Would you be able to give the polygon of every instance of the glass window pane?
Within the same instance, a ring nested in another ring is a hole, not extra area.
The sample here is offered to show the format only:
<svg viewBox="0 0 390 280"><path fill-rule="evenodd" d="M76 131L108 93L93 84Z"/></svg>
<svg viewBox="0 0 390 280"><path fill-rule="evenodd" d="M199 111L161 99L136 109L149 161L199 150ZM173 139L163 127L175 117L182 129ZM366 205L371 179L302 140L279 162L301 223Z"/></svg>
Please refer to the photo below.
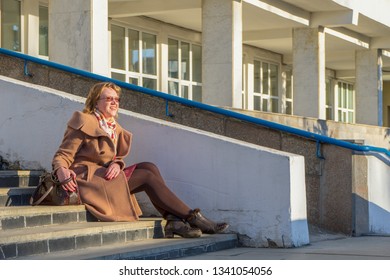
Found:
<svg viewBox="0 0 390 280"><path fill-rule="evenodd" d="M138 79L133 77L129 77L129 84L135 85L138 86Z"/></svg>
<svg viewBox="0 0 390 280"><path fill-rule="evenodd" d="M332 108L326 108L326 119L328 120L332 120Z"/></svg>
<svg viewBox="0 0 390 280"><path fill-rule="evenodd" d="M344 82L343 85L343 108L347 108L347 86Z"/></svg>
<svg viewBox="0 0 390 280"><path fill-rule="evenodd" d="M178 96L179 94L179 84L177 82L169 81L168 82L168 93L172 95Z"/></svg>
<svg viewBox="0 0 390 280"><path fill-rule="evenodd" d="M156 79L144 78L143 79L143 87L148 88L154 90L158 89L157 88L157 81Z"/></svg>
<svg viewBox="0 0 390 280"><path fill-rule="evenodd" d="M192 47L192 81L197 82L202 82L202 50L200 46L194 45Z"/></svg>
<svg viewBox="0 0 390 280"><path fill-rule="evenodd" d="M138 78L130 77L129 78L129 83L134 85L138 85Z"/></svg>
<svg viewBox="0 0 390 280"><path fill-rule="evenodd" d="M262 62L262 89L261 93L264 94L269 94L269 65L270 64Z"/></svg>
<svg viewBox="0 0 390 280"><path fill-rule="evenodd" d="M338 84L338 107L340 107L341 109L342 105L342 86L340 82Z"/></svg>
<svg viewBox="0 0 390 280"><path fill-rule="evenodd" d="M331 94L330 80L327 79L326 82L326 105L331 106L333 105Z"/></svg>
<svg viewBox="0 0 390 280"><path fill-rule="evenodd" d="M146 74L156 75L156 68L157 70L156 63L156 36L151 34L146 33L142 33L142 53L143 73Z"/></svg>
<svg viewBox="0 0 390 280"><path fill-rule="evenodd" d="M348 112L348 120L346 120L350 123L353 123L353 112Z"/></svg>
<svg viewBox="0 0 390 280"><path fill-rule="evenodd" d="M262 111L267 112L268 112L268 99L262 99Z"/></svg>
<svg viewBox="0 0 390 280"><path fill-rule="evenodd" d="M189 89L188 86L184 85L182 85L181 90L181 97L188 99L188 93Z"/></svg>
<svg viewBox="0 0 390 280"><path fill-rule="evenodd" d="M261 105L261 101L260 96L254 96L254 110L256 110L260 111L261 110L260 103Z"/></svg>
<svg viewBox="0 0 390 280"><path fill-rule="evenodd" d="M347 108L349 109L353 109L353 91L349 89L348 92L348 104Z"/></svg>
<svg viewBox="0 0 390 280"><path fill-rule="evenodd" d="M272 98L271 101L271 111L275 113L278 113L278 99L276 99Z"/></svg>
<svg viewBox="0 0 390 280"><path fill-rule="evenodd" d="M190 78L190 45L187 43L183 43L182 41L181 46L181 76L180 78L188 81Z"/></svg>
<svg viewBox="0 0 390 280"><path fill-rule="evenodd" d="M128 54L129 56L129 71L135 72L139 72L139 32L135 30L128 30L129 46Z"/></svg>
<svg viewBox="0 0 390 280"><path fill-rule="evenodd" d="M270 76L271 92L270 92L272 96L278 96L278 67L279 66L272 64L270 66Z"/></svg>
<svg viewBox="0 0 390 280"><path fill-rule="evenodd" d="M125 70L125 28L119 26L113 25L111 25L111 67L113 68Z"/></svg>
<svg viewBox="0 0 390 280"><path fill-rule="evenodd" d="M202 87L200 86L192 86L192 99L193 101L202 102Z"/></svg>
<svg viewBox="0 0 390 280"><path fill-rule="evenodd" d="M169 39L168 42L168 76L171 78L178 78L178 71L179 49L179 43L177 40Z"/></svg>
<svg viewBox="0 0 390 280"><path fill-rule="evenodd" d="M112 72L111 72L111 78L121 81L126 82L126 76L127 75L118 73Z"/></svg>
<svg viewBox="0 0 390 280"><path fill-rule="evenodd" d="M21 51L21 6L20 1L10 0L2 0L1 3L1 47L15 51Z"/></svg>
<svg viewBox="0 0 390 280"><path fill-rule="evenodd" d="M293 98L292 97L292 75L291 70L287 71L286 72L286 97L289 99Z"/></svg>
<svg viewBox="0 0 390 280"><path fill-rule="evenodd" d="M46 56L48 56L48 7L40 6L39 7L39 55Z"/></svg>
<svg viewBox="0 0 390 280"><path fill-rule="evenodd" d="M253 76L254 84L254 92L259 93L260 93L260 62L258 61L254 61L254 78ZM258 110L261 108L257 109Z"/></svg>

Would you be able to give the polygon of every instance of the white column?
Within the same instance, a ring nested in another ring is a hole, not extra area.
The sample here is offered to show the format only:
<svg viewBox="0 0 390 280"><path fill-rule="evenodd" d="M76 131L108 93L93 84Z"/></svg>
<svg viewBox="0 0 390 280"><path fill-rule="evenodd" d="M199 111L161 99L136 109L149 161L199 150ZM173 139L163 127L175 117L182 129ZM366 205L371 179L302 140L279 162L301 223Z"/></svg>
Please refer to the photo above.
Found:
<svg viewBox="0 0 390 280"><path fill-rule="evenodd" d="M58 0L50 0L49 9L49 56L50 60L73 67L84 70L90 71L97 74L105 75L109 75L109 50L108 27L108 4L107 0L70 0L66 1Z"/></svg>
<svg viewBox="0 0 390 280"><path fill-rule="evenodd" d="M240 108L242 107L242 5L241 1L233 0L203 0L202 4L202 98L203 102L214 105L225 106Z"/></svg>
<svg viewBox="0 0 390 280"><path fill-rule="evenodd" d="M322 119L326 119L326 112L325 108L326 102L325 65L325 36L322 28L298 28L293 30L293 73L294 81L293 85L294 99L293 114L302 116Z"/></svg>
<svg viewBox="0 0 390 280"><path fill-rule="evenodd" d="M356 101L356 123L381 126L383 125L383 114L382 109L383 97L382 62L381 51L376 49L372 50L356 51L355 67L356 75L355 87Z"/></svg>

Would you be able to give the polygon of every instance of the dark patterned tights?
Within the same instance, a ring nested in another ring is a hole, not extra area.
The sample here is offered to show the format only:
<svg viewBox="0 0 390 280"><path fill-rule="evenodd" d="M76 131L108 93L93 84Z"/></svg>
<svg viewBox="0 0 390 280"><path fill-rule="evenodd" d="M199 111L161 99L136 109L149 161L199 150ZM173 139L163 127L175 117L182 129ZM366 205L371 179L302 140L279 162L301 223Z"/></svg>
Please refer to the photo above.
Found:
<svg viewBox="0 0 390 280"><path fill-rule="evenodd" d="M155 164L147 162L141 162L143 163L138 163L136 168L133 172L128 182L132 194L145 191L151 201L156 208L164 217L169 214L171 214L184 219L188 217L191 211L191 209L170 190L163 179L158 168Z"/></svg>

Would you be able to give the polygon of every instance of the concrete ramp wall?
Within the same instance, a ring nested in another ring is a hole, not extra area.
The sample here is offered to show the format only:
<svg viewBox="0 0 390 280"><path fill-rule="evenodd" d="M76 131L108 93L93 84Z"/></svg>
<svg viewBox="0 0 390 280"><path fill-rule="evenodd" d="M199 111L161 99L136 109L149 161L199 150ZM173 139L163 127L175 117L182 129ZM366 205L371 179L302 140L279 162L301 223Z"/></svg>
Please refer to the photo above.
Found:
<svg viewBox="0 0 390 280"><path fill-rule="evenodd" d="M368 184L368 209L369 215L368 232L375 234L383 234L387 235L390 234L390 161L378 158L374 156L368 156L368 179L367 177Z"/></svg>
<svg viewBox="0 0 390 280"><path fill-rule="evenodd" d="M230 230L238 233L241 241L244 245L266 247L270 246L287 247L298 247L309 243L309 237L306 213L306 201L304 157L263 147L218 135L122 110L119 117L119 121L123 127L134 134L132 151L127 160L128 164L144 161L155 162L160 168L163 176L173 191L191 207L199 207L206 215L215 220L231 223ZM84 108L84 99L51 89L1 77L0 82L0 156L12 162L18 162L23 169L50 169L52 157L61 141L67 121L73 112ZM154 210L145 196L138 196L145 214L152 214Z"/></svg>

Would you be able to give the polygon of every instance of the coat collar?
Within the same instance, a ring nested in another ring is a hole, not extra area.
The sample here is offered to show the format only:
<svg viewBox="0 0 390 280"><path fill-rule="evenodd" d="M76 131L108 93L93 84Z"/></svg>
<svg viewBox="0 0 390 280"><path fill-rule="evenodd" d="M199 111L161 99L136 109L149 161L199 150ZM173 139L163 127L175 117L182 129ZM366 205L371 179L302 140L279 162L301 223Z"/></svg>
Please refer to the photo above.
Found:
<svg viewBox="0 0 390 280"><path fill-rule="evenodd" d="M90 136L95 137L103 136L107 136L106 132L101 128L100 127L97 118L92 114L85 113L77 111L75 112L74 112L71 118L68 123L68 127L69 126L74 129L83 131L85 133ZM117 128L117 132L119 135L122 131L122 128L118 123Z"/></svg>

